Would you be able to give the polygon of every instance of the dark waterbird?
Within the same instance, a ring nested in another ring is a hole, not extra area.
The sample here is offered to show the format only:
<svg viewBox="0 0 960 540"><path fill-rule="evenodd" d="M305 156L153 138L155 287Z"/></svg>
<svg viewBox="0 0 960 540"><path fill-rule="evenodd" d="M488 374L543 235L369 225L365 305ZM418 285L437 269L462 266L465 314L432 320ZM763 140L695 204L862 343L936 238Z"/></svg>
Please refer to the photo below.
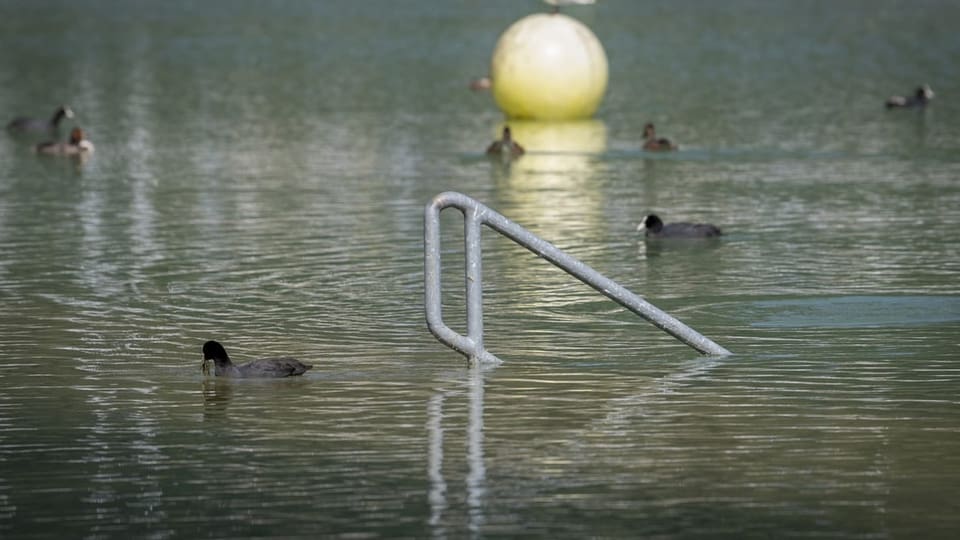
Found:
<svg viewBox="0 0 960 540"><path fill-rule="evenodd" d="M502 133L502 138L491 143L486 150L486 154L490 156L498 156L506 160L524 155L525 150L522 146L512 139L512 134L509 126L504 126Z"/></svg>
<svg viewBox="0 0 960 540"><path fill-rule="evenodd" d="M54 113L52 117L48 120L26 117L19 117L15 118L8 123L6 127L12 132L34 132L55 131L64 118L73 118L74 114L68 106L62 104Z"/></svg>
<svg viewBox="0 0 960 540"><path fill-rule="evenodd" d="M892 96L884 103L888 109L897 108L924 107L934 98L934 93L929 85L923 85L916 88L912 96Z"/></svg>
<svg viewBox="0 0 960 540"><path fill-rule="evenodd" d="M644 140L643 149L649 151L672 151L677 149L677 145L668 139L666 138L658 138L656 134L654 123L647 123L644 128Z"/></svg>
<svg viewBox="0 0 960 540"><path fill-rule="evenodd" d="M224 347L216 341L207 341L203 346L203 357L202 370L207 373L207 360L213 360L215 365L214 375L218 376L238 378L277 378L293 376L299 376L313 367L290 357L267 358L255 360L242 364L233 364Z"/></svg>
<svg viewBox="0 0 960 540"><path fill-rule="evenodd" d="M705 238L718 237L722 235L721 229L711 224L681 222L666 224L655 214L650 214L644 218L638 226L637 231L645 231L646 238Z"/></svg>

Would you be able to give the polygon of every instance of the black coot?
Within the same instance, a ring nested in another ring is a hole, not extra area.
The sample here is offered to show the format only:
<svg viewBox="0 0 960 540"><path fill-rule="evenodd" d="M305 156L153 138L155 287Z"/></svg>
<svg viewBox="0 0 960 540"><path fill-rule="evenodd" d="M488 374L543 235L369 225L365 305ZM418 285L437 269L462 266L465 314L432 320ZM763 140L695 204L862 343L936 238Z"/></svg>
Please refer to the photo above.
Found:
<svg viewBox="0 0 960 540"><path fill-rule="evenodd" d="M213 360L215 364L215 376L242 378L277 378L301 375L312 367L293 358L286 357L258 359L242 364L233 364L223 346L216 341L208 341L203 346L203 363L204 369L208 360Z"/></svg>
<svg viewBox="0 0 960 540"><path fill-rule="evenodd" d="M681 222L666 224L655 214L650 214L637 226L638 231L644 230L646 238L702 238L719 237L722 233L719 228L711 224Z"/></svg>

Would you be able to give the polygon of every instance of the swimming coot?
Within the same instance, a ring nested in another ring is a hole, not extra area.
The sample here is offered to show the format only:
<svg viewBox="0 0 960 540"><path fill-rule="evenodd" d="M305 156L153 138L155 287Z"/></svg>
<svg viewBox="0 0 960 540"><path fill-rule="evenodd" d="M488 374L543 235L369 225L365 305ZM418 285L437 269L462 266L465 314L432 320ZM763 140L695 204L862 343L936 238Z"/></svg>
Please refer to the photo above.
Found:
<svg viewBox="0 0 960 540"><path fill-rule="evenodd" d="M935 95L929 85L923 85L916 88L913 96L892 96L888 98L885 104L888 109L895 108L924 107L932 100Z"/></svg>
<svg viewBox="0 0 960 540"><path fill-rule="evenodd" d="M8 130L15 132L28 132L55 131L64 118L73 118L74 114L68 106L62 105L56 110L51 118L47 120L25 117L17 117L10 121L6 126Z"/></svg>
<svg viewBox="0 0 960 540"><path fill-rule="evenodd" d="M202 368L205 374L207 360L213 360L215 364L215 376L239 378L277 378L293 376L300 376L312 367L293 358L285 357L260 359L237 365L232 363L224 347L216 341L207 341L203 346L203 359Z"/></svg>
<svg viewBox="0 0 960 540"><path fill-rule="evenodd" d="M653 123L647 123L644 128L644 141L643 149L649 151L672 151L677 149L677 145L668 139L666 138L658 138L655 131L655 127Z"/></svg>
<svg viewBox="0 0 960 540"><path fill-rule="evenodd" d="M89 154L94 151L94 146L90 141L85 138L85 134L81 128L74 128L71 132L69 141L65 142L59 142L51 141L38 144L34 149L39 153L53 155L75 156Z"/></svg>
<svg viewBox="0 0 960 540"><path fill-rule="evenodd" d="M502 133L502 138L490 144L485 153L490 156L498 156L504 159L508 159L521 156L525 153L525 149L519 144L512 139L512 135L509 126L504 126Z"/></svg>
<svg viewBox="0 0 960 540"><path fill-rule="evenodd" d="M664 224L662 220L655 214L650 214L638 225L637 231L644 230L646 238L705 238L721 236L722 232L719 228L711 224L681 222L668 224Z"/></svg>

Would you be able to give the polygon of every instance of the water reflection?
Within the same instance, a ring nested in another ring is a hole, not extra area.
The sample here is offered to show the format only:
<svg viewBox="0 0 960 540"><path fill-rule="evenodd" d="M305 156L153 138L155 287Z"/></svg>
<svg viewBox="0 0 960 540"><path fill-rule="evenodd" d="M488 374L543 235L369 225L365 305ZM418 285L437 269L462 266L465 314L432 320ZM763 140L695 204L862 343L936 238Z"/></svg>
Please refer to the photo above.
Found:
<svg viewBox="0 0 960 540"><path fill-rule="evenodd" d="M479 368L470 369L470 378L468 383L469 401L469 410L467 432L467 459L469 470L466 480L468 516L468 529L474 533L479 533L484 521L483 509L486 492L486 470L484 462L483 408L484 390L483 370Z"/></svg>
<svg viewBox="0 0 960 540"><path fill-rule="evenodd" d="M202 388L201 392L204 400L204 419L224 416L232 397L233 391L232 385L227 381L214 377L205 377L202 382Z"/></svg>
<svg viewBox="0 0 960 540"><path fill-rule="evenodd" d="M444 402L447 395L442 391L432 396L429 400L427 406L427 431L428 437L427 474L430 487L428 495L430 510L429 525L434 528L434 536L443 537L442 530L436 529L440 523L444 512L448 506L447 501L447 486L443 474L443 452L444 430L442 423Z"/></svg>
<svg viewBox="0 0 960 540"><path fill-rule="evenodd" d="M486 466L484 460L484 378L485 368L476 367L469 370L469 378L466 383L469 406L466 430L466 456L468 471L465 479L467 514L467 527L473 534L479 534L486 520L484 510L487 490L486 483ZM445 511L449 508L447 483L443 475L444 453L444 405L447 397L463 395L461 391L440 390L429 399L427 406L427 433L428 437L427 474L430 487L428 497L430 508L429 524L433 527L433 536L438 537L445 537L445 532L442 526Z"/></svg>
<svg viewBox="0 0 960 540"><path fill-rule="evenodd" d="M657 257L669 253L686 253L699 255L708 252L716 250L721 247L723 241L719 238L666 239L644 238L641 233L638 233L638 253L640 258L653 257Z"/></svg>
<svg viewBox="0 0 960 540"><path fill-rule="evenodd" d="M560 238L577 235L601 225L603 201L597 156L606 151L606 125L598 120L585 120L576 122L510 122L514 138L526 147L527 154L502 167L493 167L497 190L494 203L506 215L523 216L523 224L538 234L543 233L548 238Z"/></svg>
<svg viewBox="0 0 960 540"><path fill-rule="evenodd" d="M496 133L500 132L505 125L510 126L514 139L535 155L570 154L599 154L607 150L607 130L605 122L598 119L585 119L581 120L560 122L548 122L523 120L497 124ZM527 160L529 169L543 169L545 162L541 160Z"/></svg>
<svg viewBox="0 0 960 540"><path fill-rule="evenodd" d="M700 357L684 361L678 365L676 370L643 384L627 395L611 397L603 407L607 410L603 417L591 423L588 431L606 432L611 436L617 436L629 431L637 418L649 415L675 392L682 391L684 387L694 385L697 379L710 377L711 372L725 360L720 357ZM651 438L657 434L649 434Z"/></svg>
<svg viewBox="0 0 960 540"><path fill-rule="evenodd" d="M504 214L522 216L523 225L547 238L575 238L601 226L604 202L600 184L597 156L606 151L606 125L598 119L572 122L510 122L516 140L526 147L527 154L510 164L509 168L498 171L496 201Z"/></svg>

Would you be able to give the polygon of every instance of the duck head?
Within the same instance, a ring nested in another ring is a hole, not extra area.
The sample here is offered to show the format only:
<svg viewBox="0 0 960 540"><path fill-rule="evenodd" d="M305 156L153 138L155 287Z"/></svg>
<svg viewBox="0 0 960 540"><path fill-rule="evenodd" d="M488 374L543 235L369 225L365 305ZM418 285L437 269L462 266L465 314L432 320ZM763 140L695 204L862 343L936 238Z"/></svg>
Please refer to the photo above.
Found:
<svg viewBox="0 0 960 540"><path fill-rule="evenodd" d="M203 373L208 373L207 362L212 359L217 368L216 372L219 374L220 371L232 365L232 363L224 347L219 342L211 340L206 342L202 347L203 357L201 368Z"/></svg>
<svg viewBox="0 0 960 540"><path fill-rule="evenodd" d="M80 128L76 127L71 130L70 137L70 144L75 145L79 145L84 139L84 131Z"/></svg>
<svg viewBox="0 0 960 540"><path fill-rule="evenodd" d="M73 111L66 105L62 105L54 112L54 124L57 124L63 118L68 118L73 119L74 115Z"/></svg>
<svg viewBox="0 0 960 540"><path fill-rule="evenodd" d="M643 219L637 227L637 231L644 231L645 229L651 231L655 233L660 231L663 227L663 222L657 215L653 214L649 214Z"/></svg>
<svg viewBox="0 0 960 540"><path fill-rule="evenodd" d="M213 359L214 360L220 359L229 361L229 357L224 347L219 342L211 340L205 343L202 348L204 361Z"/></svg>

